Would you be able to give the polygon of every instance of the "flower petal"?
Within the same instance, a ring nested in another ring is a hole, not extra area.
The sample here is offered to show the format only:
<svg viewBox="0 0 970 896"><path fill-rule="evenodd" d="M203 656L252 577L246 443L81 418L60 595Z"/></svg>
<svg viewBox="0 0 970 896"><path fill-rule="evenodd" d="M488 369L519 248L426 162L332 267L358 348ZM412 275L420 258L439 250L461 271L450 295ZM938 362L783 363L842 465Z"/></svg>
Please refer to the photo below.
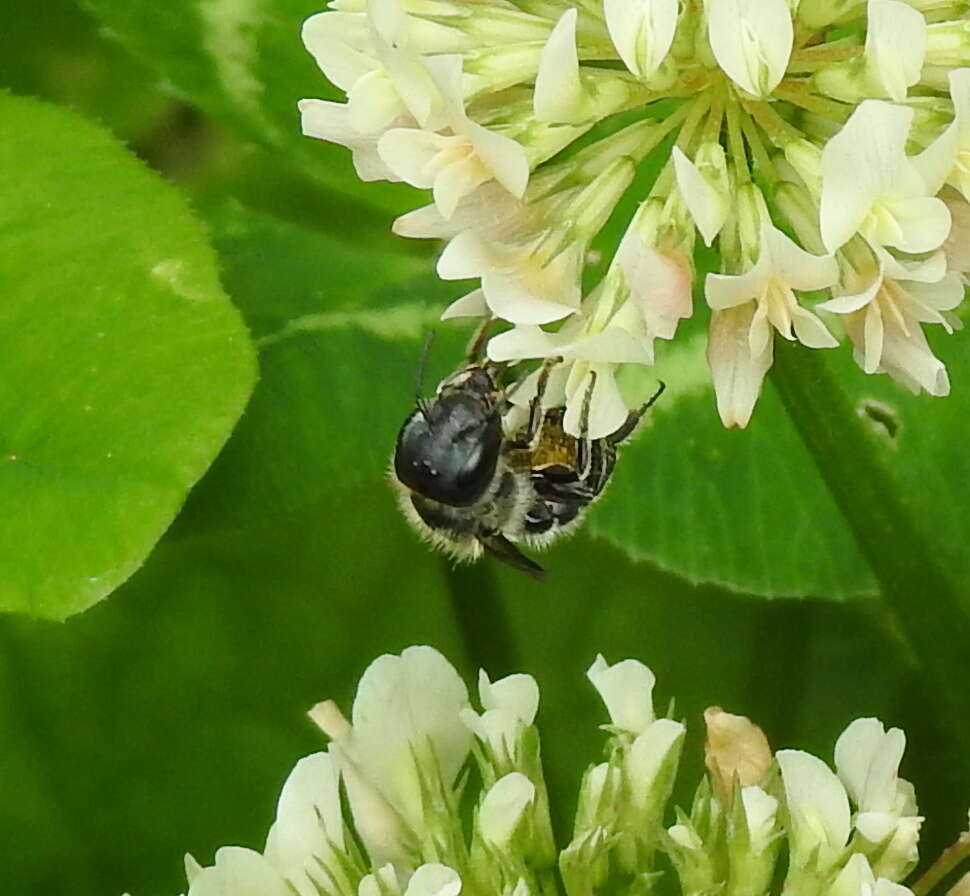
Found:
<svg viewBox="0 0 970 896"><path fill-rule="evenodd" d="M764 352L752 355L749 336L755 311L755 303L751 302L723 311L712 312L707 353L719 414L725 427L745 427L749 421L760 392L763 379L772 362L772 344L770 339Z"/></svg>
<svg viewBox="0 0 970 896"><path fill-rule="evenodd" d="M464 129L466 134L471 141L478 157L491 173L495 180L516 198L521 198L525 191L529 177L529 165L524 147L515 140L468 121Z"/></svg>
<svg viewBox="0 0 970 896"><path fill-rule="evenodd" d="M587 672L587 677L596 689L606 706L613 725L634 734L641 734L654 720L652 694L656 679L651 670L639 660L626 659L612 665L608 664L602 655L598 655Z"/></svg>
<svg viewBox="0 0 970 896"><path fill-rule="evenodd" d="M708 37L711 49L720 67L736 84L749 93L761 97L771 93L783 77L790 58L794 37L794 32L789 3L784 0L711 0L708 4Z"/></svg>
<svg viewBox="0 0 970 896"><path fill-rule="evenodd" d="M265 854L268 860L297 887L301 894L312 896L318 892L307 873L316 872L319 862L327 864L333 848L343 849L343 831L337 767L327 753L319 752L299 760L284 784L277 806L276 819L268 834Z"/></svg>
<svg viewBox="0 0 970 896"><path fill-rule="evenodd" d="M822 153L822 192L820 204L820 226L823 243L829 252L835 252L857 232L876 201L885 195L914 196L924 192L924 185L916 170L906 158L904 150L913 116L913 109L874 100L866 100L858 106L841 130L826 143Z"/></svg>
<svg viewBox="0 0 970 896"><path fill-rule="evenodd" d="M780 278L793 289L810 291L823 289L832 285L838 280L839 271L835 258L831 255L815 255L807 251L797 244L786 234L774 226L768 226L763 241L771 255L774 268L779 272Z"/></svg>
<svg viewBox="0 0 970 896"><path fill-rule="evenodd" d="M899 0L869 0L867 10L868 19L865 54L869 74L893 101L901 102L906 99L907 89L919 81L926 52L927 34L926 21L921 13L908 4Z"/></svg>
<svg viewBox="0 0 970 896"><path fill-rule="evenodd" d="M676 30L678 15L678 0L604 0L603 9L610 37L618 53L630 72L642 79L647 79L655 73L669 52Z"/></svg>
<svg viewBox="0 0 970 896"><path fill-rule="evenodd" d="M445 787L453 784L470 748L470 734L458 718L459 710L468 705L467 691L456 671L440 653L429 646L408 647L400 656L386 654L373 661L360 680L353 705L351 742L346 748L362 772L415 828L420 829L421 803L414 761L434 761Z"/></svg>
<svg viewBox="0 0 970 896"><path fill-rule="evenodd" d="M432 163L451 138L414 128L392 128L382 135L377 143L378 153L386 166L405 182L420 189L432 188L435 180L434 175L430 170Z"/></svg>
<svg viewBox="0 0 970 896"><path fill-rule="evenodd" d="M516 360L552 357L558 354L560 345L554 334L546 332L537 326L519 325L497 335L488 341L488 356L490 360L498 362Z"/></svg>
<svg viewBox="0 0 970 896"><path fill-rule="evenodd" d="M949 210L943 201L935 197L919 197L886 201L885 206L892 216L897 233L892 240L886 239L885 244L897 248L902 251L915 254L929 252L938 248L942 245L950 231L951 221Z"/></svg>
<svg viewBox="0 0 970 896"><path fill-rule="evenodd" d="M848 799L843 785L832 771L817 757L802 751L782 750L775 754L781 770L791 826L790 836L793 861L797 867L802 867L814 857L821 869L830 867L838 858L847 842L850 830L850 812Z"/></svg>
<svg viewBox="0 0 970 896"><path fill-rule="evenodd" d="M476 289L451 303L440 316L442 320L457 318L485 316L489 311L481 289Z"/></svg>
<svg viewBox="0 0 970 896"><path fill-rule="evenodd" d="M673 160L677 184L684 201L707 246L709 246L720 231L727 218L729 207L727 196L711 184L700 172L697 167L678 147L674 145L671 156Z"/></svg>
<svg viewBox="0 0 970 896"><path fill-rule="evenodd" d="M485 671L481 670L479 674L479 695L484 710L491 710L500 708L512 711L524 725L531 725L535 718L539 703L539 690L535 679L530 675L519 673L507 676L494 682L490 682Z"/></svg>
<svg viewBox="0 0 970 896"><path fill-rule="evenodd" d="M563 428L567 433L576 437L581 437L581 409L592 373L596 372L596 379L591 398L588 425L585 435L590 439L603 438L617 431L627 418L629 411L616 383L612 364L593 363L589 365L589 372L578 381L574 390L567 395L566 410L563 420Z"/></svg>
<svg viewBox="0 0 970 896"><path fill-rule="evenodd" d="M189 888L189 896L292 896L292 892L279 874L263 856L255 851L239 847L223 847L216 852L214 866L201 869L194 877Z"/></svg>
<svg viewBox="0 0 970 896"><path fill-rule="evenodd" d="M406 888L404 896L458 896L462 888L462 882L457 872L453 869L445 865L437 863L428 863L417 868L411 877Z"/></svg>
<svg viewBox="0 0 970 896"><path fill-rule="evenodd" d="M792 313L792 323L797 341L810 348L832 348L838 346L838 341L816 315L804 308L796 305Z"/></svg>
<svg viewBox="0 0 970 896"><path fill-rule="evenodd" d="M580 80L576 35L577 9L571 8L565 11L556 24L542 50L534 87L533 104L535 117L539 122L558 123L578 123L588 117L586 95Z"/></svg>
<svg viewBox="0 0 970 896"><path fill-rule="evenodd" d="M302 29L302 41L328 79L341 90L348 92L360 78L379 67L376 57L365 51L370 42L365 23L361 16L335 11L327 11L310 16L304 23Z"/></svg>
<svg viewBox="0 0 970 896"><path fill-rule="evenodd" d="M491 786L485 795L478 812L478 821L479 829L484 840L495 846L501 847L507 844L515 832L525 810L535 799L536 789L533 783L521 772L512 772L502 777Z"/></svg>

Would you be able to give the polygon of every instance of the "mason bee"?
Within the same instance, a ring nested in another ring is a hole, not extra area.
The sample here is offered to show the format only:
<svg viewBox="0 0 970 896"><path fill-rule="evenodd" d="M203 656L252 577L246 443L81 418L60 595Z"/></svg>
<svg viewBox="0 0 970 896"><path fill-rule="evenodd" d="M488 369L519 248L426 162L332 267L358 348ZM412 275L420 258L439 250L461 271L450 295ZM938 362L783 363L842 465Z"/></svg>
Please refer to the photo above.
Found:
<svg viewBox="0 0 970 896"><path fill-rule="evenodd" d="M540 579L544 568L518 550L517 542L540 549L577 527L586 509L603 493L616 464L617 449L633 432L643 415L662 393L664 384L611 435L596 439L570 436L563 428L564 408L543 409L542 399L549 374L558 359L547 361L540 370L535 397L530 402L527 423L507 432L502 421L510 409L510 390L502 385L506 364L472 360L478 352L472 350L465 364L440 384L433 399L419 399L399 431L393 461L393 475L403 513L425 539L457 560L477 560L484 552ZM580 417L580 432L586 431L594 379L587 388ZM479 350L485 336L476 338Z"/></svg>

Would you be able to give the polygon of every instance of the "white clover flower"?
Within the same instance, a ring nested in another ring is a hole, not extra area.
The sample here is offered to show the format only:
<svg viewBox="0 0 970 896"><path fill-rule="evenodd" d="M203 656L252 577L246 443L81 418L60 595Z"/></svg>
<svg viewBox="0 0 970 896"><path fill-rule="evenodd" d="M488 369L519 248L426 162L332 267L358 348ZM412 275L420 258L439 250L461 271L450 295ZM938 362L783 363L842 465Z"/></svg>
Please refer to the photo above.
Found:
<svg viewBox="0 0 970 896"><path fill-rule="evenodd" d="M941 253L921 268L905 268L885 253L880 259L878 271L867 274L871 279L857 292L839 296L821 304L819 308L843 316L845 329L854 343L857 362L866 373L886 372L915 392L923 390L936 397L948 394L950 386L946 368L929 347L922 328L924 324L937 324L952 333L953 325L946 315L964 299L964 288L960 276L954 271L935 280L934 267L938 271L946 263Z"/></svg>
<svg viewBox="0 0 970 896"><path fill-rule="evenodd" d="M614 46L630 72L639 78L649 81L665 60L673 42L678 20L678 0L604 0L603 7L607 27Z"/></svg>
<svg viewBox="0 0 970 896"><path fill-rule="evenodd" d="M538 709L539 693L537 684L531 676L520 674L512 675L495 682L490 681L483 669L479 677L479 698L484 711L480 714L469 708L463 709L458 716L468 729L497 756L505 755L514 756L518 744L525 729L533 724Z"/></svg>
<svg viewBox="0 0 970 896"><path fill-rule="evenodd" d="M954 120L933 144L916 157L914 161L930 190L939 190L945 181L950 184L970 202L970 68L961 68L949 73L950 94L954 110Z"/></svg>
<svg viewBox="0 0 970 896"><path fill-rule="evenodd" d="M796 750L782 750L775 755L781 770L787 809L791 824L790 835L792 866L797 869L812 864L818 870L824 871L832 868L840 858L848 840L850 831L850 807L845 789L839 779L822 760L805 752Z"/></svg>
<svg viewBox="0 0 970 896"><path fill-rule="evenodd" d="M596 689L606 706L613 726L634 735L642 734L654 721L652 694L656 679L651 670L640 661L629 659L611 665L599 654L587 673L587 677Z"/></svg>
<svg viewBox="0 0 970 896"><path fill-rule="evenodd" d="M835 762L837 771L857 809L853 824L860 835L875 846L885 846L878 859L881 875L898 879L916 864L918 833L923 819L918 816L912 785L898 777L898 769L905 747L905 736L901 729L892 728L887 731L878 719L862 718L851 723L835 743Z"/></svg>
<svg viewBox="0 0 970 896"><path fill-rule="evenodd" d="M450 135L413 128L391 128L383 133L377 145L378 154L387 167L401 179L415 187L432 189L436 205L446 219L452 217L459 201L492 178L514 196L521 197L525 190L529 174L529 164L521 145L474 122L465 113L461 91L462 61L458 55L431 57L424 63L439 92Z"/></svg>
<svg viewBox="0 0 970 896"><path fill-rule="evenodd" d="M868 23L865 50L865 55L869 76L890 99L900 103L906 99L908 88L918 83L925 58L927 26L922 14L916 9L901 0L869 0L867 8Z"/></svg>
<svg viewBox="0 0 970 896"><path fill-rule="evenodd" d="M304 133L347 146L363 179L399 179L432 192L433 205L399 217L393 228L402 236L448 240L436 268L443 279L480 281L447 310L446 317L491 315L514 328L497 336L491 355L524 366L519 400L534 386L536 362L563 356L568 362L549 379L574 434L591 383L589 418L603 434L631 409L614 384L624 365L651 363L654 339L674 339L680 322L693 314L695 230L721 260L704 284L710 315L707 355L718 411L725 426L747 426L771 364L775 333L811 348L831 347L837 338L815 311L840 314L860 364L938 396L949 388L925 342L921 324L945 321L959 299L953 285L968 266L945 189L970 199L970 39L957 6L916 4L910 0L707 0L682 4L674 0L550 0L510 5L501 0L333 0L332 9L307 20L303 40L325 73L349 97L346 107L307 99L300 104ZM945 265L932 282L885 272L894 283L925 283L890 307L884 289L849 311L850 299L874 284L851 261L860 239L910 272L943 246ZM605 281L583 283L589 246L611 220L610 235L621 233ZM611 319L629 314L628 337L600 339ZM822 292L815 310L795 298L798 291ZM579 345L598 340L596 355Z"/></svg>
<svg viewBox="0 0 970 896"><path fill-rule="evenodd" d="M794 39L794 32L790 6L786 0L708 0L708 37L711 49L719 65L732 81L749 94L759 97L768 96L778 85L787 70Z"/></svg>
<svg viewBox="0 0 970 896"><path fill-rule="evenodd" d="M772 330L791 341L796 340L811 348L836 347L837 341L817 316L798 303L793 290L816 291L832 285L838 280L838 266L833 255L817 256L807 252L772 224L763 209L757 259L753 266L739 274L708 274L705 283L705 296L719 323L719 332L711 334L708 356L720 413L725 426L745 425L772 357ZM750 314L738 312L730 316L718 316L749 305ZM739 378L745 382L738 390Z"/></svg>
<svg viewBox="0 0 970 896"><path fill-rule="evenodd" d="M669 805L686 727L678 721L654 716L654 673L640 661L627 658L611 665L598 655L586 674L609 714L603 761L590 765L583 774L572 837L561 849L553 841L535 717L539 702L538 685L528 674L514 674L493 682L483 671L478 679L482 715L505 713L517 722L528 768L497 770L484 740L474 751L474 763L466 763L468 706L465 686L447 661L430 647L411 647L398 656L381 656L364 671L349 722L331 702L320 703L312 714L333 739L328 750L302 758L284 784L264 853L233 846L218 850L210 868L187 856L188 896L528 896L564 891L565 896L594 896L612 881L636 881L634 893L668 863L676 869L680 896L719 892L734 896L913 896L900 882L908 869L885 857L897 846L893 833L881 844L849 832L900 830L916 803L911 788L896 776L905 737L874 719L856 719L837 741L835 752L840 779L820 759L798 750L782 750L776 756L782 779L778 783L761 731L749 720L716 710L707 711L709 748L720 754L719 775L728 767L765 781L763 786L734 777L727 791L712 777L702 777L686 810ZM401 810L408 837L405 849L393 861L359 826L370 821L354 804L353 777L366 771L399 805L415 767L420 778L422 816ZM772 887L776 859L783 847L791 858L782 888ZM457 783L473 812L469 825L452 789L458 759L464 768ZM376 766L363 743L379 734L387 747ZM408 745L411 762L402 764L402 745ZM350 800L349 814L343 810L342 789ZM850 818L849 796L859 812Z"/></svg>
<svg viewBox="0 0 970 896"><path fill-rule="evenodd" d="M827 143L822 154L822 193L820 203L820 222L822 239L829 252L839 249L857 232L876 246L889 246L908 253L922 253L938 249L950 230L950 216L945 204L931 194L917 167L904 151L913 119L913 109L868 99L860 105L840 132Z"/></svg>
<svg viewBox="0 0 970 896"><path fill-rule="evenodd" d="M460 719L460 712L468 706L468 695L462 680L440 653L428 647L412 647L399 656L383 655L369 665L359 683L349 725L332 703L320 704L311 715L334 741L331 751L345 782L355 822L371 853L383 861L401 862L414 832L424 828L429 809L426 798L429 789L449 797L471 747L471 734Z"/></svg>

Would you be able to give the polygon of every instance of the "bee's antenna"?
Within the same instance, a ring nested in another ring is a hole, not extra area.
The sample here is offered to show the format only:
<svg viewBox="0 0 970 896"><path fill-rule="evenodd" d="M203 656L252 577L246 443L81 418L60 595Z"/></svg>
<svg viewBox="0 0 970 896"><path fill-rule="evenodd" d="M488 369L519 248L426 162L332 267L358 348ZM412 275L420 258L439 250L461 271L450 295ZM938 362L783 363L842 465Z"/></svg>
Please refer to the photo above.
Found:
<svg viewBox="0 0 970 896"><path fill-rule="evenodd" d="M421 406L421 393L424 386L424 373L425 369L428 365L428 355L431 354L431 344L434 340L435 330L428 330L428 335L424 337L424 343L421 347L421 354L418 360L418 379L414 391L419 409Z"/></svg>

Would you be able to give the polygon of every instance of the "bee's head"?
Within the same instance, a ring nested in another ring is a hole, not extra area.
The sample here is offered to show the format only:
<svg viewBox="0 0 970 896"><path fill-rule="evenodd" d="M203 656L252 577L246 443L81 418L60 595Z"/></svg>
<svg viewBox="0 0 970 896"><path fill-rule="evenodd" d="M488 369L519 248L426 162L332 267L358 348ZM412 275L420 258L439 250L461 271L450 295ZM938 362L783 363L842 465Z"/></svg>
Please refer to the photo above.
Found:
<svg viewBox="0 0 970 896"><path fill-rule="evenodd" d="M485 494L494 479L503 440L501 420L494 401L495 387L491 377L479 367L460 372L443 383L435 399L419 401L418 407L405 421L399 433L394 458L394 471L400 482L418 494L444 504L459 507L472 505Z"/></svg>

